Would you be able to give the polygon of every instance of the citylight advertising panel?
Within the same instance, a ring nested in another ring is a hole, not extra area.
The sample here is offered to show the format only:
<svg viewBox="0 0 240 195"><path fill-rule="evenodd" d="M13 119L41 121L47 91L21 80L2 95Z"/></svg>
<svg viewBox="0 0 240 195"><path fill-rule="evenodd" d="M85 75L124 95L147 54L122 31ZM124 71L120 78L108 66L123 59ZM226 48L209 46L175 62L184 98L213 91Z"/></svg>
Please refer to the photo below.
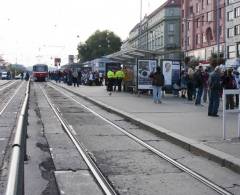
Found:
<svg viewBox="0 0 240 195"><path fill-rule="evenodd" d="M177 84L179 82L180 76L180 61L174 60L163 60L162 63L162 67L163 73L165 80L165 85L167 86L171 86L175 83Z"/></svg>
<svg viewBox="0 0 240 195"><path fill-rule="evenodd" d="M152 81L149 77L151 73L156 71L157 64L157 60L138 60L137 67L137 79L138 89L152 89Z"/></svg>

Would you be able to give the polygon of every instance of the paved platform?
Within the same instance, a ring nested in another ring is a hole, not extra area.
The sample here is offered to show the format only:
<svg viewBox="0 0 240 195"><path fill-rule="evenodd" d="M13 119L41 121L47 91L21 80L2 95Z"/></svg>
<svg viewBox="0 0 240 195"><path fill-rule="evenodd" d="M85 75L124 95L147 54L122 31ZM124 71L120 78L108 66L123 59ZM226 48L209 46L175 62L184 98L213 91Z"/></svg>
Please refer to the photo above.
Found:
<svg viewBox="0 0 240 195"><path fill-rule="evenodd" d="M90 100L115 112L117 112L128 117L128 118L141 123L147 127L160 131L166 138L171 140L194 152L207 156L207 158L212 159L223 165L240 172L240 140L237 136L237 114L228 114L227 119L227 139L223 141L222 134L222 105L220 105L219 113L220 117L209 117L207 114L207 109L208 105L204 103L204 106L195 106L194 102L171 95L167 95L162 99L163 103L161 104L157 104L153 103L152 97L147 95L141 95L139 96L134 94L123 92L113 92L111 96L108 95L105 86L80 86L79 88L62 84L59 85L73 91Z"/></svg>

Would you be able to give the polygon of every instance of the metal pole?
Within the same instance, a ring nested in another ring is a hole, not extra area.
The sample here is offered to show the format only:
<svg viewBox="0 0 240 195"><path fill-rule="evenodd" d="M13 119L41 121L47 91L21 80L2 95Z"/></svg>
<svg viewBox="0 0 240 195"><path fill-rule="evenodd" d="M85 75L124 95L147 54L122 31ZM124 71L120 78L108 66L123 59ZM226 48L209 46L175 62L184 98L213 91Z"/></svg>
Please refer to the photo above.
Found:
<svg viewBox="0 0 240 195"><path fill-rule="evenodd" d="M217 8L216 13L217 17L216 15L216 28L217 44L217 66L219 62L219 57L220 47L219 42L220 42L219 38L220 40L219 34L220 36L219 32L220 24L220 20L219 22L220 18L220 0L216 0L216 4Z"/></svg>
<svg viewBox="0 0 240 195"><path fill-rule="evenodd" d="M239 98L238 100L238 106L239 104L238 111L239 111L238 114L238 138L240 138L240 109ZM240 96L240 90L238 90L238 96Z"/></svg>
<svg viewBox="0 0 240 195"><path fill-rule="evenodd" d="M185 16L184 21L184 58L188 57L187 56L187 20ZM184 69L186 69L186 65L184 62Z"/></svg>
<svg viewBox="0 0 240 195"><path fill-rule="evenodd" d="M225 104L226 106L226 97L225 90L223 90L223 104L222 102L223 106L223 138L225 141L226 137L226 118L225 120L226 114L225 116L226 109L225 111L226 107Z"/></svg>

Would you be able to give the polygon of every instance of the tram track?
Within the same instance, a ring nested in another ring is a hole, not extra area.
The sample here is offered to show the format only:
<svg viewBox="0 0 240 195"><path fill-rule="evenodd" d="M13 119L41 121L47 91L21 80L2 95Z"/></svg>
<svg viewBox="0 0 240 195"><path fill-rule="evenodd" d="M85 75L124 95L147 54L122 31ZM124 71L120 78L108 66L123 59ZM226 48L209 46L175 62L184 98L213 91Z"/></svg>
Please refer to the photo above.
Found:
<svg viewBox="0 0 240 195"><path fill-rule="evenodd" d="M0 91L2 91L6 89L8 89L7 92L8 93L2 93L2 96L1 94L0 99L3 101L0 101L4 104L0 107L0 117L4 111L11 102L12 100L16 95L21 87L22 87L23 83L20 84L15 90L11 96L12 91L11 93L11 88L9 87L14 86L12 85L16 83L16 81L12 83L11 84L4 87L5 88L0 88Z"/></svg>
<svg viewBox="0 0 240 195"><path fill-rule="evenodd" d="M201 175L180 163L175 160L161 151L153 147L133 134L127 131L118 125L100 114L99 114L87 106L83 104L79 101L79 97L76 98L74 94L66 91L61 88L61 91L59 90L60 88L49 84L47 84L47 86L53 89L67 98L72 101L79 105L97 117L109 124L113 127L120 131L122 133L136 142L159 157L167 161L182 171L186 173L198 181L207 186L218 194L227 195L233 194L230 192L218 185ZM62 114L59 108L56 104L52 102L51 98L48 96L46 90L41 87L42 91L48 102L50 106L53 110L56 115L69 136L73 141L77 148L79 147L84 149L83 150L83 151L87 151L87 150L77 139L75 135L76 134L74 129L71 124L70 124L64 119ZM106 178L104 178L102 173L100 178L102 178L103 177L103 183L104 183L108 182ZM114 190L109 190L106 194L115 194ZM90 157L88 153L84 154L87 155L87 159L91 159L91 155ZM94 162L95 161L89 162L95 164L92 166L97 167ZM110 184L106 184L111 187L109 188L111 189L112 188ZM101 182L99 182L101 186ZM99 169L97 172L100 171Z"/></svg>

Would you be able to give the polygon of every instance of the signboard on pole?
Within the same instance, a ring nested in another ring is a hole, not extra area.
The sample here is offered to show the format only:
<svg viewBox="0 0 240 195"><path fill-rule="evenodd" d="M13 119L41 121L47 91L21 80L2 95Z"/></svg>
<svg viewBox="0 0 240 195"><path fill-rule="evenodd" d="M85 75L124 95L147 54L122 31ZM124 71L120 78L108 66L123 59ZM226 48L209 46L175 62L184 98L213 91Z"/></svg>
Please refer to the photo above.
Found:
<svg viewBox="0 0 240 195"><path fill-rule="evenodd" d="M60 66L61 62L61 58L54 58L54 65L56 66Z"/></svg>
<svg viewBox="0 0 240 195"><path fill-rule="evenodd" d="M152 81L150 77L149 79L149 76L151 73L156 71L157 64L157 60L153 59L155 60L138 60L137 65L137 85L138 89L152 89Z"/></svg>

